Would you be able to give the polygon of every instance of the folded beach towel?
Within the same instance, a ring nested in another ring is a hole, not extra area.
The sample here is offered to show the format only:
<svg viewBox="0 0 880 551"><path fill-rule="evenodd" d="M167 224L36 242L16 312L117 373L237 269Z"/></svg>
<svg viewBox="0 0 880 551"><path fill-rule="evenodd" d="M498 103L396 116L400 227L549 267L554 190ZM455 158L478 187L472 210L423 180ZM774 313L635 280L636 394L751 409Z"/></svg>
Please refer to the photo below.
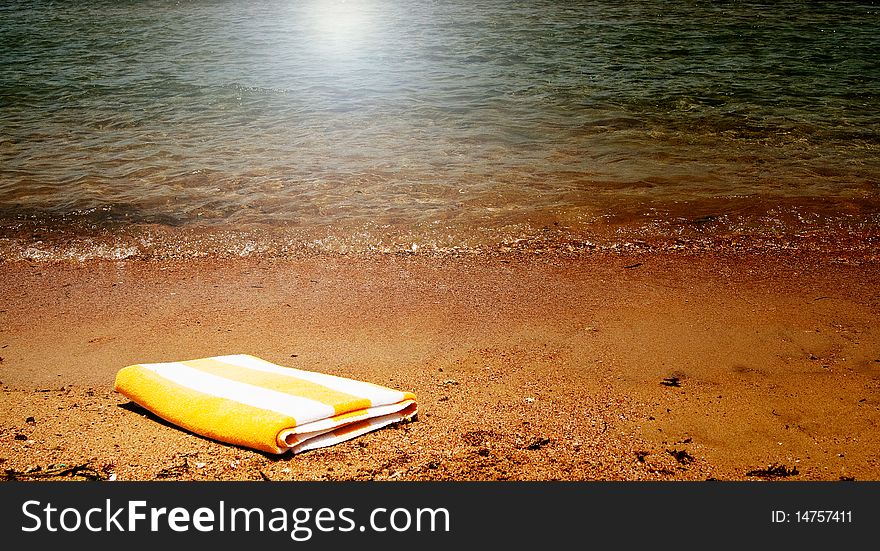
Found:
<svg viewBox="0 0 880 551"><path fill-rule="evenodd" d="M221 441L271 453L300 452L336 444L393 423L414 418L417 412L414 394L355 380L280 366L249 355L230 355L188 361L132 365L121 369L116 376L115 389L126 397L162 418L189 431Z"/></svg>

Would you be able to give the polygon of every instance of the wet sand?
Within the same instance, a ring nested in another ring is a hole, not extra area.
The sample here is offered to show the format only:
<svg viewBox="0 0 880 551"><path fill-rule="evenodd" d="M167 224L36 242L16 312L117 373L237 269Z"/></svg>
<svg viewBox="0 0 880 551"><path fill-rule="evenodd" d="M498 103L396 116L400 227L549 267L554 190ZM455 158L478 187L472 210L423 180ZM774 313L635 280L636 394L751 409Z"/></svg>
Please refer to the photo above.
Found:
<svg viewBox="0 0 880 551"><path fill-rule="evenodd" d="M179 479L260 480L392 479L413 480L552 480L754 479L771 465L786 479L880 479L880 262L876 258L787 253L735 255L656 253L623 255L462 257L394 256L172 261L0 262L0 466L10 478L34 479L53 469L87 464L99 476L127 480ZM417 393L419 420L306 454L272 456L207 440L164 423L112 391L115 372L128 364L177 360L245 352L284 365L361 379Z"/></svg>

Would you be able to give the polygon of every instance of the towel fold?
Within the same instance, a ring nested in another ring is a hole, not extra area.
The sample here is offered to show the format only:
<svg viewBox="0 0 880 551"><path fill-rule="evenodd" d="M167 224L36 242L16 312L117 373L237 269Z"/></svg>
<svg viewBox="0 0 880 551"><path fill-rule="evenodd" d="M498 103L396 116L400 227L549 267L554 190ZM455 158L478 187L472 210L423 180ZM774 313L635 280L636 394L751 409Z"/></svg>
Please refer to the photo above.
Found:
<svg viewBox="0 0 880 551"><path fill-rule="evenodd" d="M250 355L228 355L187 361L133 365L121 369L116 375L115 390L163 419L188 430L213 439L270 453L301 452L342 442L393 423L414 418L417 412L414 394L350 379L280 366Z"/></svg>

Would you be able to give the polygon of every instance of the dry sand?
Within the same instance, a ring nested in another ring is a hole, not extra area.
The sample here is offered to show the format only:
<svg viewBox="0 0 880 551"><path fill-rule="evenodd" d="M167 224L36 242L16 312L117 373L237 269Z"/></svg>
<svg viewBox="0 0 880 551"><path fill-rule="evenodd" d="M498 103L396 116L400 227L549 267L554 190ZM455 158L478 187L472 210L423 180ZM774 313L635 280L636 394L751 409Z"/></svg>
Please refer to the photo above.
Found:
<svg viewBox="0 0 880 551"><path fill-rule="evenodd" d="M291 480L361 479L548 480L752 479L747 473L775 465L791 479L880 479L880 272L877 259L793 254L724 256L659 254L621 256L597 254L580 257L435 258L418 256L322 257L282 260L0 263L0 467L9 477L32 478L60 466L87 465L102 476L130 479ZM336 446L299 455L272 456L207 440L164 423L112 391L116 370L133 363L167 361L245 352L280 364L361 379L416 392L421 407L418 421L375 432Z"/></svg>

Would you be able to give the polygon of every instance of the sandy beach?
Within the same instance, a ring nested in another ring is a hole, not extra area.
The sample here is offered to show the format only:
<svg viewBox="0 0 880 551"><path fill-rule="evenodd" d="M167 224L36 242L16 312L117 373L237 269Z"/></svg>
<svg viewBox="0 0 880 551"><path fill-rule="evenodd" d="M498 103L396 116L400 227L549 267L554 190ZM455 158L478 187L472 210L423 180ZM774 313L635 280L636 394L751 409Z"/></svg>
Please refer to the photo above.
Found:
<svg viewBox="0 0 880 551"><path fill-rule="evenodd" d="M873 258L791 253L733 255L673 253L456 257L439 258L418 255L318 256L282 260L260 259L166 261L3 262L0 271L0 469L16 479L81 479L71 466L95 477L122 480L679 480L783 478L787 480L880 480L880 294L880 262ZM279 364L360 379L417 393L419 419L332 447L296 455L273 456L208 440L169 425L112 391L115 372L129 364L178 360L245 352Z"/></svg>

